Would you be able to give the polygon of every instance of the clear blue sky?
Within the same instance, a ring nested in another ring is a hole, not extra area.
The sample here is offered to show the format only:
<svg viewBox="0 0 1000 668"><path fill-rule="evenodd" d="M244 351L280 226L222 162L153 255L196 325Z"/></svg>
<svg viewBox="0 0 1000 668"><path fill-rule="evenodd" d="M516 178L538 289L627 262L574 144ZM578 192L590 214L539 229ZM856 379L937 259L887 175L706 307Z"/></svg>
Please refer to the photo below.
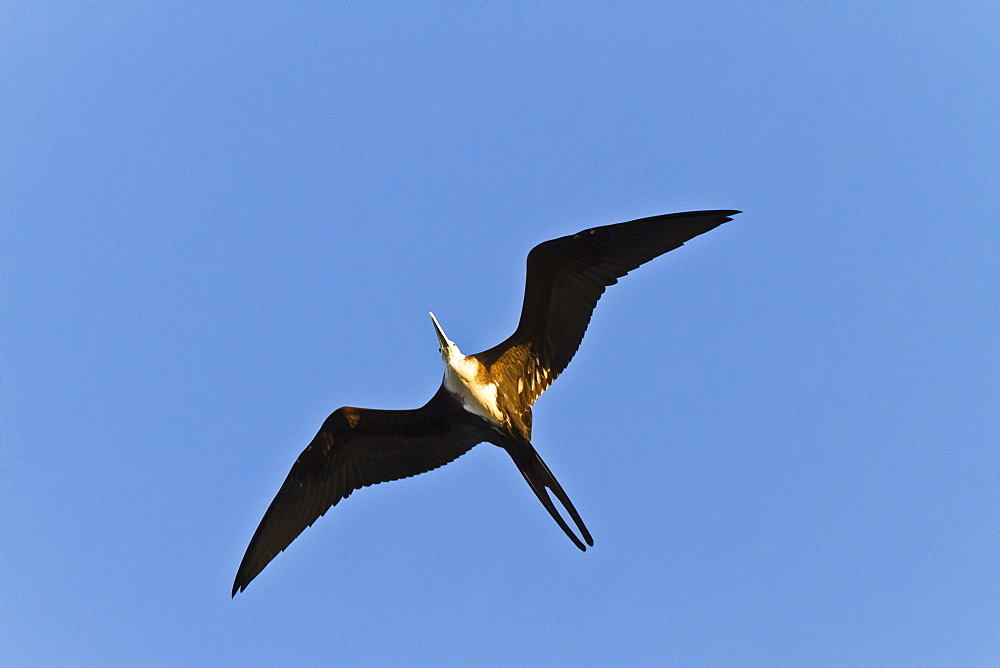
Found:
<svg viewBox="0 0 1000 668"><path fill-rule="evenodd" d="M998 378L1000 9L996 3L296 3L4 3L0 7L2 94L0 505L0 657L7 664L937 664L996 664L1000 659L1000 383ZM339 406L417 407L436 390L442 374L429 310L467 353L490 347L512 331L519 313L525 254L543 240L593 226L667 212L714 208L743 209L737 219L634 273L606 292L578 356L536 407L534 442L584 516L597 545L581 554L546 515L504 452L486 444L432 474L360 491L319 520L233 601L229 589L248 540L291 465L328 413Z"/></svg>

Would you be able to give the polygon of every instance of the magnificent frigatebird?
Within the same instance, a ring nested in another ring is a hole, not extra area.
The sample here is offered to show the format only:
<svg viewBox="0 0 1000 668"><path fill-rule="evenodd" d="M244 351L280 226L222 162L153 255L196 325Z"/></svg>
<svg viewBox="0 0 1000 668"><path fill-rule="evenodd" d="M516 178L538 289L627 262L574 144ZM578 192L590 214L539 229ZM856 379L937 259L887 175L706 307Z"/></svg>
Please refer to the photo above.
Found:
<svg viewBox="0 0 1000 668"><path fill-rule="evenodd" d="M331 413L307 448L301 453L253 535L237 573L232 595L245 589L264 567L302 532L331 507L361 487L416 475L451 462L480 442L489 442L506 450L541 503L576 546L585 551L585 545L562 518L549 495L549 489L568 512L588 546L594 541L571 501L530 442L533 403L566 367L580 345L597 302L607 287L638 266L731 219L739 211L719 210L668 214L589 229L537 245L528 255L525 293L520 320L515 332L500 345L470 356L463 355L430 313L444 366L444 380L435 395L421 408L409 410L383 410L343 407Z"/></svg>

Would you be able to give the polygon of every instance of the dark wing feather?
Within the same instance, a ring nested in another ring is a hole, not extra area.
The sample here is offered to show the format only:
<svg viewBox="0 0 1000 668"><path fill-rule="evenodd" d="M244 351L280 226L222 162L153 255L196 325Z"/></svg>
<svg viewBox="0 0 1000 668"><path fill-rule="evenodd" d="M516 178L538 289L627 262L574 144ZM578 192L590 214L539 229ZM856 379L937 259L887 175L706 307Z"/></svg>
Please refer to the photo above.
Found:
<svg viewBox="0 0 1000 668"><path fill-rule="evenodd" d="M420 409L400 411L382 411L342 407L330 416L308 447L301 453L254 533L237 573L232 596L244 589L276 555L285 549L294 539L332 506L362 487L416 475L447 464L466 452L482 439L465 421L450 420L437 406L444 400L441 389L428 405Z"/></svg>
<svg viewBox="0 0 1000 668"><path fill-rule="evenodd" d="M590 229L539 244L528 255L525 293L520 321L514 334L502 343L475 356L495 373L500 372L507 381L501 387L516 388L521 379L519 397L510 399L510 404L523 406L525 411L566 367L579 347L597 302L606 288L630 271L662 254L679 247L686 241L731 220L738 211L720 210L668 214Z"/></svg>

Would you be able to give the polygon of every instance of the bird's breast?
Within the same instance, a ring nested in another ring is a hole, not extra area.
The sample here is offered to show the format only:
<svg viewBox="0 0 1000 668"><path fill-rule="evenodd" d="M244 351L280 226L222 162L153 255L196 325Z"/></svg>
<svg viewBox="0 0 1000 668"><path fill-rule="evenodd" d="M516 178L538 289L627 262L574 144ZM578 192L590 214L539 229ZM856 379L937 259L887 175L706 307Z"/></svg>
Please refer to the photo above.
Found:
<svg viewBox="0 0 1000 668"><path fill-rule="evenodd" d="M444 384L446 388L461 404L465 410L477 415L498 426L506 424L506 417L500 409L498 403L498 386L496 382L485 381L476 377L482 375L470 365L456 365L446 364Z"/></svg>

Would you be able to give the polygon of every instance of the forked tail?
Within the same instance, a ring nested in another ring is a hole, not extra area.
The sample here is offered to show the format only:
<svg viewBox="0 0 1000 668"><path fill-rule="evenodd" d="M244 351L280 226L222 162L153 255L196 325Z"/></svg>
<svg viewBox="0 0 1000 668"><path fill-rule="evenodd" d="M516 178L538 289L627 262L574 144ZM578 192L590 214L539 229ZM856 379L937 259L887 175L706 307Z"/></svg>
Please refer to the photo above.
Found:
<svg viewBox="0 0 1000 668"><path fill-rule="evenodd" d="M594 546L592 537L569 498L530 442L522 439L511 440L503 446L510 456L535 494L552 517L579 549L586 551L586 547L576 534L574 534L556 508L548 492L549 489L561 503L575 523L587 545Z"/></svg>

